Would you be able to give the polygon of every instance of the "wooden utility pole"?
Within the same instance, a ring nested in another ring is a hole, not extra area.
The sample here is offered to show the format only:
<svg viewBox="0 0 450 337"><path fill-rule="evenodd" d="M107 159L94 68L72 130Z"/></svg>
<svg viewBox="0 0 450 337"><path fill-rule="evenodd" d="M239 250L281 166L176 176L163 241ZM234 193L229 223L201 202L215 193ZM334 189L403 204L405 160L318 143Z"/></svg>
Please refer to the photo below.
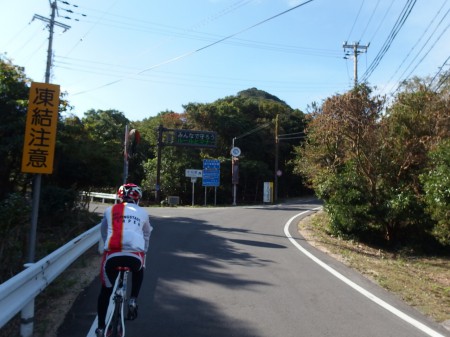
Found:
<svg viewBox="0 0 450 337"><path fill-rule="evenodd" d="M167 130L160 124L157 130L158 131L157 146L157 163L156 174L155 195L155 200L157 204L159 204L161 200L161 188L160 184L161 184L160 178L161 164L161 160L163 141L162 142L163 136L163 132Z"/></svg>
<svg viewBox="0 0 450 337"><path fill-rule="evenodd" d="M364 52L366 52L370 44L365 46L361 45L357 42L353 44L347 44L347 42L344 42L343 47L345 52L346 49L350 49L353 51L354 65L354 86L355 88L358 84L358 55Z"/></svg>
<svg viewBox="0 0 450 337"><path fill-rule="evenodd" d="M278 180L279 174L278 170L279 150L279 139L278 135L279 131L279 124L278 120L279 116L277 113L275 121L275 152L274 179L274 196L273 194L274 203L277 202L278 196Z"/></svg>

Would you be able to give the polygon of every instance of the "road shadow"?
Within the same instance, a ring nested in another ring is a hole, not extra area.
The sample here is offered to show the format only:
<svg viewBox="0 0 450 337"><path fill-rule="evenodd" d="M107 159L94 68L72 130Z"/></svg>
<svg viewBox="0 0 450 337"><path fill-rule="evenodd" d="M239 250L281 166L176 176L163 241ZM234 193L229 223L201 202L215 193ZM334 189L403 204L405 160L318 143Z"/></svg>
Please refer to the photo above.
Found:
<svg viewBox="0 0 450 337"><path fill-rule="evenodd" d="M174 217L168 218L152 217L153 231L147 256L147 268L139 300L139 316L137 320L127 323L127 336L190 337L221 337L238 336L243 337L258 336L258 332L247 323L228 316L223 312L213 299L207 300L186 293L186 288L180 290L176 285L185 284L203 283L230 289L250 289L255 286L271 286L257 279L243 278L226 270L227 265L264 266L272 261L263 260L235 247L237 243L243 245L251 245L271 249L287 248L284 246L260 241L240 239L227 239L218 235L225 229L207 223L201 220L184 217ZM97 279L79 295L75 303L58 332L58 336L71 337L86 336L96 316L96 304L100 283ZM239 228L226 228L225 231L246 233L246 231Z"/></svg>

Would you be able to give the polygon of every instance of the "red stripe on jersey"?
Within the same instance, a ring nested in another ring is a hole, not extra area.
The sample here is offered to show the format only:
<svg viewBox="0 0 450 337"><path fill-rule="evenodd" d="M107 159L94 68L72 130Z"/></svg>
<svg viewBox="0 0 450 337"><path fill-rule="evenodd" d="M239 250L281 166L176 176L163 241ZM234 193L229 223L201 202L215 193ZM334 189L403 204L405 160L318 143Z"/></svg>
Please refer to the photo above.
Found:
<svg viewBox="0 0 450 337"><path fill-rule="evenodd" d="M113 206L111 210L112 232L108 245L108 249L111 250L121 251L122 249L123 229L123 225L124 221L123 220L125 207L125 203L121 203Z"/></svg>

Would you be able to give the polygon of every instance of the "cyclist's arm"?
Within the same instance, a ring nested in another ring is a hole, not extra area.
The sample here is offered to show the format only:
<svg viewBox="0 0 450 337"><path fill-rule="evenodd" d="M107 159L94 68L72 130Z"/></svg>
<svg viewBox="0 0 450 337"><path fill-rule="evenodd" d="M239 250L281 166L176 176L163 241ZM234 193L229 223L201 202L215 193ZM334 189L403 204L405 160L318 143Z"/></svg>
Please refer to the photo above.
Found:
<svg viewBox="0 0 450 337"><path fill-rule="evenodd" d="M145 244L145 246L144 251L147 252L149 245L150 236L153 229L153 228L150 223L150 221L149 219L144 223L143 228L143 233Z"/></svg>
<svg viewBox="0 0 450 337"><path fill-rule="evenodd" d="M106 216L104 216L100 224L100 228L101 236L103 240L103 242L105 242L107 237L107 232L108 226L106 218Z"/></svg>

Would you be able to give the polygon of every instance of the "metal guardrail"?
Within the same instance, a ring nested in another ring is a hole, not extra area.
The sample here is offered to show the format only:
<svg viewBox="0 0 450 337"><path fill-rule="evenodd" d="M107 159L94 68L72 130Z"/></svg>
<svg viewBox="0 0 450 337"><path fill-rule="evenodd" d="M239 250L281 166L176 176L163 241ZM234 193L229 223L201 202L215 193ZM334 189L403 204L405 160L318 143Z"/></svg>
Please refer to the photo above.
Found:
<svg viewBox="0 0 450 337"><path fill-rule="evenodd" d="M116 203L118 199L116 194L112 194L96 192L86 192L84 191L80 193L82 197L90 198L91 203L93 200L94 202L94 198L102 199L102 203L106 202L105 201L105 199L110 200L114 200L114 203Z"/></svg>
<svg viewBox="0 0 450 337"><path fill-rule="evenodd" d="M38 295L58 276L80 256L101 240L99 224L69 242L41 260L28 266L28 268L1 284L0 285L0 329L19 312L22 311L22 321L26 323L26 328L22 322L21 331L21 337L32 336L34 311L34 299Z"/></svg>

